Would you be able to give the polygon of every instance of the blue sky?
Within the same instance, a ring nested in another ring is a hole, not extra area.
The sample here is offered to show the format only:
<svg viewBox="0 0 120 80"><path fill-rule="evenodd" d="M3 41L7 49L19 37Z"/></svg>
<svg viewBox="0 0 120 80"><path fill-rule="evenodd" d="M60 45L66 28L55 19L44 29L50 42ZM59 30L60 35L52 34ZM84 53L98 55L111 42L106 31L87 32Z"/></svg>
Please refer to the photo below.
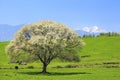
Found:
<svg viewBox="0 0 120 80"><path fill-rule="evenodd" d="M95 31L96 29L96 32L103 31L113 31L120 32L120 0L0 0L0 24L5 24L14 25L25 24L42 20L52 20L56 21L61 22L68 25L69 26L74 29L81 29L87 31Z"/></svg>

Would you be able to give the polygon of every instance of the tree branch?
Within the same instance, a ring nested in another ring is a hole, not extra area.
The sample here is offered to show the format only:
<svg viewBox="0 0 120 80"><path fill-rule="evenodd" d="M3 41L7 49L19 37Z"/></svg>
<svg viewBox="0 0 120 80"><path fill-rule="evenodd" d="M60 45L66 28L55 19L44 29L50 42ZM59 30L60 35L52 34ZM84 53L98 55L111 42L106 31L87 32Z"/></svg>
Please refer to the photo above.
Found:
<svg viewBox="0 0 120 80"><path fill-rule="evenodd" d="M35 55L39 58L42 63L44 63L44 62L41 57L37 54Z"/></svg>

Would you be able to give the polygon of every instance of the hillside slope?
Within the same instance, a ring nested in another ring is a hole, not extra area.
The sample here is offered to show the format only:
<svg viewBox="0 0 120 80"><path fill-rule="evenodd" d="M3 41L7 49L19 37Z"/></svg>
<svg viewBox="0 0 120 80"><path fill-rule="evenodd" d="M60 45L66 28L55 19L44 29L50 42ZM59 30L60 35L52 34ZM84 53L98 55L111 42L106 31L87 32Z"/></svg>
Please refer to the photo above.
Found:
<svg viewBox="0 0 120 80"><path fill-rule="evenodd" d="M8 58L6 52L5 54L5 50L6 44L7 46L9 42L0 42L0 64L5 63L9 62L8 61Z"/></svg>
<svg viewBox="0 0 120 80"><path fill-rule="evenodd" d="M109 61L115 62L113 61L120 62L120 37L98 37L96 38L86 38L82 39L86 42L86 46L84 46L84 47L81 53L80 52L81 56L85 57L81 60L83 60L83 62L104 62L108 61L111 62Z"/></svg>
<svg viewBox="0 0 120 80"><path fill-rule="evenodd" d="M120 37L100 37L96 38L83 38L83 39L86 44L79 54L81 55L81 60L80 64L85 63L90 64L88 63L92 64L90 63L96 63L111 62L109 61L114 62L120 62L120 45L119 40L120 42ZM8 45L9 42L0 42L0 64L7 64L8 62L8 58L6 54L5 53L5 46Z"/></svg>

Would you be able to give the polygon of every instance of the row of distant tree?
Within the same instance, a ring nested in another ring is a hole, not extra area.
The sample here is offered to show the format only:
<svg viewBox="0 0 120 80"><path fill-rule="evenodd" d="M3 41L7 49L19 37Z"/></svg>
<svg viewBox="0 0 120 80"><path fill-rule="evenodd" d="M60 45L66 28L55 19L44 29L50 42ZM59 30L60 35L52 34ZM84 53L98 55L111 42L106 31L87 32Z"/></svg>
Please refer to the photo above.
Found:
<svg viewBox="0 0 120 80"><path fill-rule="evenodd" d="M86 38L92 37L90 38L95 37L99 37L103 36L110 37L120 36L120 34L116 32L109 32L107 33L101 33L97 35L93 34L86 34L81 37Z"/></svg>

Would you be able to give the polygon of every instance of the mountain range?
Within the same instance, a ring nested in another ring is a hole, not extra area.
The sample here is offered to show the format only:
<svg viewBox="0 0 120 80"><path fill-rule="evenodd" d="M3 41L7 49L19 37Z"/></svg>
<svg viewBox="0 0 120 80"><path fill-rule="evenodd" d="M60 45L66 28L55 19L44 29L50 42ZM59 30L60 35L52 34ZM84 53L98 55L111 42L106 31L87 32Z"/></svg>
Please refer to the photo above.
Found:
<svg viewBox="0 0 120 80"><path fill-rule="evenodd" d="M16 32L20 29L22 25L18 25L14 26L5 24L0 24L0 42L7 41L8 41L12 40Z"/></svg>
<svg viewBox="0 0 120 80"><path fill-rule="evenodd" d="M12 40L15 34L23 25L24 24L18 25L14 25L16 26L4 24L0 24L0 42L7 41L8 41ZM90 32L86 32L82 30L75 30L78 34L79 36L83 36L85 34L92 34Z"/></svg>

